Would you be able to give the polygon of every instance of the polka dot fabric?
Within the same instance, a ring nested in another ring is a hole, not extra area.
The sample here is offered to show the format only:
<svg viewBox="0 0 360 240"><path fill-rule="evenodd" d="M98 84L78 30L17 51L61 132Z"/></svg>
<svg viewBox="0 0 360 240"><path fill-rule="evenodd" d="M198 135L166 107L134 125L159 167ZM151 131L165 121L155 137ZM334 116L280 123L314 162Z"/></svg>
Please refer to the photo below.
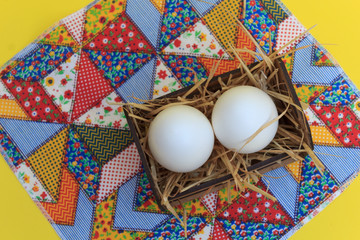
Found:
<svg viewBox="0 0 360 240"><path fill-rule="evenodd" d="M27 115L21 108L19 104L14 100L2 99L0 99L0 116L18 119L30 119Z"/></svg>
<svg viewBox="0 0 360 240"><path fill-rule="evenodd" d="M74 38L76 40L80 43L81 43L83 34L84 26L85 11L86 10L82 9L77 12L69 16L63 20L63 21L70 33Z"/></svg>
<svg viewBox="0 0 360 240"><path fill-rule="evenodd" d="M216 205L218 194L218 192L213 192L204 196L201 200L202 202L207 208L210 212L215 213L216 209Z"/></svg>
<svg viewBox="0 0 360 240"><path fill-rule="evenodd" d="M68 134L68 129L66 128L48 142L27 159L31 166L35 171L35 172L40 179L49 190L54 199L58 199L60 181L61 175L61 168L64 157L64 147L67 140Z"/></svg>
<svg viewBox="0 0 360 240"><path fill-rule="evenodd" d="M278 50L280 49L288 43L306 31L306 30L298 21L295 16L291 16L282 22L279 26L276 45L274 50ZM285 48L280 51L279 54L283 54L287 52L292 48L298 43L301 41L301 38L298 39L291 44L289 45Z"/></svg>
<svg viewBox="0 0 360 240"><path fill-rule="evenodd" d="M87 53L83 52L81 56L80 70L79 71L75 98L75 102L72 115L73 120L77 118L100 101L107 95L114 90L110 85L110 84L93 64L88 57Z"/></svg>
<svg viewBox="0 0 360 240"><path fill-rule="evenodd" d="M141 166L141 162L139 154L137 149L135 143L134 143L127 148L111 160L103 167L101 176L100 183L98 202L100 202L104 199L121 185L123 184L136 174L141 171L142 167Z"/></svg>
<svg viewBox="0 0 360 240"><path fill-rule="evenodd" d="M340 142L338 141L330 131L330 130L325 127L326 126L310 126L311 131L313 134L312 133L313 140L315 144L324 145L330 144L334 146L341 146Z"/></svg>

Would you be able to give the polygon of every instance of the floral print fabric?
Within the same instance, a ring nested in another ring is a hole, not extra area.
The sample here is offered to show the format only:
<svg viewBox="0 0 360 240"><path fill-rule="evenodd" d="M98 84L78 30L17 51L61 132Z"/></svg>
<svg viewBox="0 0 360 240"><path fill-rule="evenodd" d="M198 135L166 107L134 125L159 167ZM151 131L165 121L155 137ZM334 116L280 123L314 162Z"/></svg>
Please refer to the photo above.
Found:
<svg viewBox="0 0 360 240"><path fill-rule="evenodd" d="M46 93L39 82L29 81L25 81L13 80L9 79L3 81L3 82L21 105L28 115L32 120L39 121L56 122L63 123L67 122L66 116L53 104L52 100Z"/></svg>
<svg viewBox="0 0 360 240"><path fill-rule="evenodd" d="M328 105L330 104L339 106L343 105L347 105L358 97L358 95L346 81L343 77L342 77L337 80L323 92L312 102L313 104Z"/></svg>
<svg viewBox="0 0 360 240"><path fill-rule="evenodd" d="M164 63L161 59L162 58L158 58L156 64L157 65L156 70L154 84L153 98L158 98L163 96L172 92L174 92L182 88L181 84L179 84L177 80Z"/></svg>
<svg viewBox="0 0 360 240"><path fill-rule="evenodd" d="M334 134L341 143L348 147L356 147L360 146L360 133L359 124L356 119L356 117L352 111L346 106L342 107L342 106L338 107L332 106L324 106L310 105L314 111Z"/></svg>
<svg viewBox="0 0 360 240"><path fill-rule="evenodd" d="M105 77L111 80L113 87L117 88L128 79L147 62L151 59L151 55L142 53L125 53L113 52L97 51L83 50L88 53L91 60L99 69L103 73Z"/></svg>
<svg viewBox="0 0 360 240"><path fill-rule="evenodd" d="M199 18L195 11L187 1L170 0L166 2L164 10L164 15L161 30L160 45L160 49L165 48L169 43L180 35L183 30L184 30L192 24L198 22Z"/></svg>
<svg viewBox="0 0 360 240"><path fill-rule="evenodd" d="M100 34L88 44L85 48L95 50L109 51L128 52L138 52L151 53L154 51L152 47L146 39L142 35L136 26L132 22L129 17L125 13L118 18L113 21L108 23L107 29Z"/></svg>
<svg viewBox="0 0 360 240"><path fill-rule="evenodd" d="M41 45L35 52L23 60L19 62L17 66L10 71L6 76L7 78L12 79L31 81L35 80L39 80L47 75L54 70L57 66L70 57L73 53L73 49L68 47L59 46L53 45Z"/></svg>
<svg viewBox="0 0 360 240"><path fill-rule="evenodd" d="M175 75L181 82L181 83L184 87L189 86L194 84L195 76L194 72L196 72L197 79L200 80L203 78L207 78L207 72L196 58L188 56L182 56L164 55L166 56L162 56L164 61L171 69ZM193 69L193 71L191 70L189 69Z"/></svg>
<svg viewBox="0 0 360 240"><path fill-rule="evenodd" d="M275 46L276 40L276 23L272 20L272 16L267 13L261 1L251 0L246 2L246 11L247 13L245 19L242 20L244 25L246 26L249 31L259 43L262 48L268 53L269 53L271 49Z"/></svg>
<svg viewBox="0 0 360 240"><path fill-rule="evenodd" d="M55 103L57 104L63 113L69 119L70 112L73 101L74 94L75 90L75 79L76 79L79 66L78 67L79 54L74 54L71 58L67 59L63 64L59 66L49 75L45 78L40 81L41 84Z"/></svg>
<svg viewBox="0 0 360 240"><path fill-rule="evenodd" d="M110 105L110 103L119 103L117 104L123 103L122 99L114 92L109 95L105 97L102 101L87 112L75 121L77 124L89 126L100 127L98 126L120 129L129 129L128 123L124 111L123 106L117 105Z"/></svg>
<svg viewBox="0 0 360 240"><path fill-rule="evenodd" d="M99 184L100 170L101 172L100 166L91 154L85 145L81 140L79 135L70 127L68 145L64 161L68 168L73 174L82 187L88 195L90 199L94 202L96 201Z"/></svg>
<svg viewBox="0 0 360 240"><path fill-rule="evenodd" d="M246 192L242 193L243 197L241 197L233 202L226 210L219 215L220 218L231 220L236 220L240 223L241 222L266 222L275 224L278 223L285 225L293 225L293 221L288 215L282 208L280 204L271 200L267 198L261 194L251 190L247 190ZM266 188L260 181L256 186L266 192Z"/></svg>
<svg viewBox="0 0 360 240"><path fill-rule="evenodd" d="M228 59L231 57L226 53L226 51L221 45L215 37L206 26L204 20L197 21L197 23L190 27L183 33L166 47L163 51L166 54L171 54L186 55L206 57L221 59L219 58Z"/></svg>
<svg viewBox="0 0 360 240"><path fill-rule="evenodd" d="M24 188L33 200L44 202L52 202L54 201L50 195L34 173L33 172L30 167L27 163L23 162L15 168L15 174L23 186Z"/></svg>
<svg viewBox="0 0 360 240"><path fill-rule="evenodd" d="M186 237L184 228L181 225L179 221L174 217L168 220L168 221L152 232L144 239L149 240L156 240L161 239L166 240L170 240L174 239L183 240L187 239ZM206 226L206 222L203 218L189 217L187 220L187 236L189 237L200 229L201 229ZM180 219L183 220L182 216Z"/></svg>
<svg viewBox="0 0 360 240"><path fill-rule="evenodd" d="M0 143L2 150L6 153L8 161L15 166L17 166L23 162L23 160L19 150L17 148L13 143L4 130L0 129Z"/></svg>
<svg viewBox="0 0 360 240"><path fill-rule="evenodd" d="M306 157L302 167L302 174L300 186L299 198L298 217L300 220L310 212L316 208L320 202L327 198L334 192L338 190L338 186L333 176L331 176L326 170L323 176L321 175L313 162L310 157Z"/></svg>
<svg viewBox="0 0 360 240"><path fill-rule="evenodd" d="M279 236L284 235L290 228L286 226L280 224L256 223L247 222L243 223L238 223L235 221L219 220L221 225L225 230L228 235L233 239L245 239L246 237L250 239L265 239L274 240L279 239Z"/></svg>
<svg viewBox="0 0 360 240"><path fill-rule="evenodd" d="M115 0L111 1L107 0L102 0L98 2L87 11L84 29L84 33L83 40L86 43L92 40L107 24L107 23L115 18L125 10L125 6L126 0Z"/></svg>
<svg viewBox="0 0 360 240"><path fill-rule="evenodd" d="M77 45L77 42L73 39L71 35L66 28L65 25L61 25L57 27L45 36L40 42L44 44L51 44L67 46L74 47Z"/></svg>

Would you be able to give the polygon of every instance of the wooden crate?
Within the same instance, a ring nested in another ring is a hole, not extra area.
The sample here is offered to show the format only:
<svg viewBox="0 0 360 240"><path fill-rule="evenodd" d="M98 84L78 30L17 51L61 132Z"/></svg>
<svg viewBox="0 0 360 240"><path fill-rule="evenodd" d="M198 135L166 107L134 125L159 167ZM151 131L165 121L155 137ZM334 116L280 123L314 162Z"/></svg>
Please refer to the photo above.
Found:
<svg viewBox="0 0 360 240"><path fill-rule="evenodd" d="M202 196L211 191L215 191L223 188L233 183L233 176L230 174L223 177L205 182L200 184L169 198L169 202L175 204L183 203ZM130 129L132 133L142 161L144 169L147 175L157 202L162 210L165 210L165 206L161 206L161 197L159 188L157 188L152 177L149 162L143 150L139 140L137 131L130 116L126 113L128 120ZM285 153L271 157L264 161L260 161L248 167L248 171L252 171L255 170L262 174L284 166L295 161ZM282 61L276 60L275 66L278 70L278 79L283 82L287 89L288 94L299 107L301 106L288 74L285 66ZM306 120L304 113L295 107L292 106L289 110L293 112L298 119L298 123L305 133L304 142L313 149L313 144L309 126ZM229 78L232 78L243 75L240 70L235 70L215 77L210 83L208 89L213 90L220 87L218 81L219 77L225 84ZM183 95L185 93L192 87L190 86L165 96L163 97L171 97ZM240 176L244 174L240 171ZM306 153L302 156L305 157Z"/></svg>

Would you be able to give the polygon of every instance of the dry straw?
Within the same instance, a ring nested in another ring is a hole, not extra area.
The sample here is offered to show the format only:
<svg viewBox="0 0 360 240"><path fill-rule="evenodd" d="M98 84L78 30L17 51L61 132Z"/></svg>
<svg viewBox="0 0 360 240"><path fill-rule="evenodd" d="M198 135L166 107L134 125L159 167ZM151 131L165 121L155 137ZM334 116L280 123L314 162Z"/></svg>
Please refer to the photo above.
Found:
<svg viewBox="0 0 360 240"><path fill-rule="evenodd" d="M302 108L294 102L285 83L280 81L279 70L274 63L284 56L278 53L309 32L306 31L275 52L266 55L264 51L256 52L246 49L238 49L231 46L228 50L240 63L238 67L241 74L225 79L214 77L218 64L213 66L208 79L197 79L196 73L193 87L179 95L173 95L158 99L146 101L141 100L143 104L131 103L123 104L136 129L142 148L147 158L156 190L161 196L161 204L167 208L182 224L186 230L186 210L183 214L182 222L169 200L169 199L202 183L232 174L232 181L240 192L248 188L261 194L274 201L277 200L266 191L259 189L255 185L263 175L256 171L248 171L248 167L252 165L283 153L285 153L295 161L302 161L306 155L310 155L319 171L323 173L324 167L304 139L307 133L305 129L301 128L298 117L295 113L294 108L302 112ZM260 88L272 97L277 107L279 117L265 124L248 139L247 143L275 121L279 120L279 129L273 141L264 149L256 153L248 154L239 154L224 147L216 140L214 148L209 160L201 167L195 171L188 173L174 173L164 168L156 162L149 149L148 142L148 129L151 122L159 112L169 107L177 105L186 105L194 107L201 111L210 119L214 104L221 94L231 88L241 85L248 85ZM248 53L256 59L264 59L251 68L247 66L240 56L244 53ZM253 37L237 19L239 27L245 30L249 37L260 50L261 48ZM204 194L211 192L210 187ZM301 120L306 121L304 116ZM292 49L289 53L296 51ZM303 107L307 106L302 102Z"/></svg>

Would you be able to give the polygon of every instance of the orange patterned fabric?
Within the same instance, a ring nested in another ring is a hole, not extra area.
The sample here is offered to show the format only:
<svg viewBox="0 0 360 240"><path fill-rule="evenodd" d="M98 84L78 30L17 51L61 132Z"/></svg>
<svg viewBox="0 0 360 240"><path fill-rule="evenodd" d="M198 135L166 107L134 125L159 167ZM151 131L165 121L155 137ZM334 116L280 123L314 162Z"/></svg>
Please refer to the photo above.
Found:
<svg viewBox="0 0 360 240"><path fill-rule="evenodd" d="M312 133L312 137L315 144L322 145L341 146L343 146L342 145L325 126L310 126L311 131Z"/></svg>
<svg viewBox="0 0 360 240"><path fill-rule="evenodd" d="M34 170L37 175L44 184L49 190L54 199L58 199L59 193L61 174L61 165L64 159L64 147L68 137L68 128L66 128L39 149L32 155L28 159L31 166Z"/></svg>
<svg viewBox="0 0 360 240"><path fill-rule="evenodd" d="M16 101L17 100L4 99L0 99L0 117L4 117L13 118L17 119L30 120L30 119L27 115Z"/></svg>
<svg viewBox="0 0 360 240"><path fill-rule="evenodd" d="M57 203L47 203L43 202L41 203L44 208L54 222L58 224L70 225L74 224L76 209L79 189L79 186L76 181L67 168L64 167L62 171L62 176L59 197Z"/></svg>

